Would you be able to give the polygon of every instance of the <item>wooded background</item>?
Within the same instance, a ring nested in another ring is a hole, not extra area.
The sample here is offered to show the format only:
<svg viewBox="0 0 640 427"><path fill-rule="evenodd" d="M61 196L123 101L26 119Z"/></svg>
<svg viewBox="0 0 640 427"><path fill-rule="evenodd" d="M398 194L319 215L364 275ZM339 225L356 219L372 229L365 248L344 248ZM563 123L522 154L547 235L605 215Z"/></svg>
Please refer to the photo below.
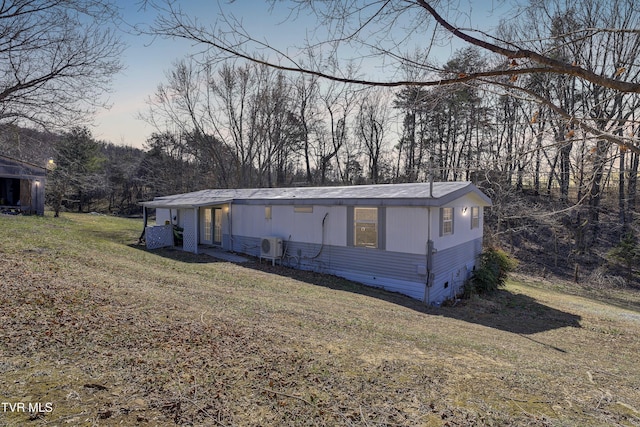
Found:
<svg viewBox="0 0 640 427"><path fill-rule="evenodd" d="M47 0L48 8L38 9L34 0L22 0L20 13L0 7L0 25L17 40L0 44L0 63L5 71L0 102L0 153L42 165L55 160L47 181L47 201L53 210L99 211L128 215L140 213L139 202L156 196L213 188L237 188L467 180L475 183L491 197L495 206L487 211L486 243L504 247L524 261L522 269L542 275L553 272L575 280L602 284L637 283L638 248L638 170L640 162L640 84L640 10L633 0L531 1L518 10L518 19L504 20L492 34L476 30L462 30L437 13L452 6L447 1L371 2L360 0L322 6L313 0L292 1L297 9L313 6L321 24L330 29L324 46L335 47L324 55L308 45L307 58L296 63L279 53L285 64L249 50L255 39L229 19L230 31L202 25L186 16L174 2L143 2L159 11L161 18L143 32L165 37L185 38L205 47L200 55L176 61L140 116L157 129L140 149L95 140L89 129L73 118L86 117L96 92L77 87L101 88L120 69L118 40L111 29L87 25L95 38L79 37L78 25L114 17L114 9L93 7L108 2L74 1L76 12L92 19L74 20L61 1ZM372 48L379 57L395 61L397 81L378 82L367 78L363 62L338 60L338 41ZM414 13L409 33L437 26L424 48L406 54L393 39L393 29L405 13ZM72 52L82 46L75 77L59 71L37 78L34 64L57 60L60 52ZM437 30L466 43L442 63L435 63L429 52L443 37ZM44 21L64 24L57 33L46 27L20 45L21 36ZM32 40L56 41L58 49L32 45ZM266 53L280 51L261 41ZM52 22L41 10L56 11ZM90 59L102 52L101 63Z"/></svg>

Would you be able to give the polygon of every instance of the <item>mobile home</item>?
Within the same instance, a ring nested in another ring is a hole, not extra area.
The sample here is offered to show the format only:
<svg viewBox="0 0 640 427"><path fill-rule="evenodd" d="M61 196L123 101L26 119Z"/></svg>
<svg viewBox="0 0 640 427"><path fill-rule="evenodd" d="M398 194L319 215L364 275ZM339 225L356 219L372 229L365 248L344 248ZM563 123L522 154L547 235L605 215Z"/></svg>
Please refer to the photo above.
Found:
<svg viewBox="0 0 640 427"><path fill-rule="evenodd" d="M156 227L146 227L146 241L149 248L174 244L172 227L182 229L182 249L196 254L203 245L217 246L225 250L248 254L293 267L336 275L365 284L398 292L431 304L437 304L456 295L472 272L482 249L484 208L491 205L490 199L470 182L440 182L434 183L391 184L333 187L268 188L252 189L214 189L157 198L143 204L145 211L149 208L156 208Z"/></svg>

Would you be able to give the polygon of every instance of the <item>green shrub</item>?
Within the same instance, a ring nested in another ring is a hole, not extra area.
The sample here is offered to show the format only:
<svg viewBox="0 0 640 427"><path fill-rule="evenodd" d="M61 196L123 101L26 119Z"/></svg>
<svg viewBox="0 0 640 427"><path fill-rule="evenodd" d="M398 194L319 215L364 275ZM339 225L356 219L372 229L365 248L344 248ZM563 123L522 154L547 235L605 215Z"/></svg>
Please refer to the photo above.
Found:
<svg viewBox="0 0 640 427"><path fill-rule="evenodd" d="M492 292L504 286L508 273L514 270L517 265L517 261L509 257L504 251L494 248L487 248L480 256L480 262L478 267L474 272L469 282L465 288L465 295L467 296Z"/></svg>

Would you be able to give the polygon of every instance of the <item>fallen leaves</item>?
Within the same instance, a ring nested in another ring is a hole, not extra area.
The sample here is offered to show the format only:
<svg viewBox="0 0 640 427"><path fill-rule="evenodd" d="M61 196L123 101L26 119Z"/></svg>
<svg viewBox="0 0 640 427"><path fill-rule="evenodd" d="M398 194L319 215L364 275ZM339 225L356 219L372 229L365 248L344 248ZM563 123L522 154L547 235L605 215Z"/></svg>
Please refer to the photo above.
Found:
<svg viewBox="0 0 640 427"><path fill-rule="evenodd" d="M585 397L593 390L577 388L568 379L580 363L581 353L589 341L589 330L543 333L531 340L466 321L448 319L440 313L478 313L479 301L439 311L437 316L400 297L363 298L355 284L339 284L334 277L263 265L260 271L210 264L181 253L179 258L124 250L119 258L100 252L110 262L88 262L86 258L98 256L92 246L63 257L55 251L5 252L0 260L0 351L0 387L9 397L30 396L54 401L55 412L33 422L60 425L277 425L549 425L540 413L552 411L551 406L522 407L537 417L529 417L493 395L512 393L530 402L530 394L543 390L558 408L565 389ZM580 343L570 347L572 357L549 358L564 375L549 384L550 372L522 349L535 341L572 339L579 335ZM634 407L629 380L615 378L617 393L602 403L599 415L611 410L637 417L630 409L614 403L625 402ZM589 353L589 363L596 364L613 356L606 350L606 357ZM594 411L570 396L578 414ZM17 425L27 422L26 416L8 421ZM497 375L512 371L511 383ZM543 314L536 313L536 321L548 321ZM619 424L632 420L616 417ZM494 302L499 313L504 305ZM579 387L593 387L585 381ZM618 363L617 368L632 366Z"/></svg>

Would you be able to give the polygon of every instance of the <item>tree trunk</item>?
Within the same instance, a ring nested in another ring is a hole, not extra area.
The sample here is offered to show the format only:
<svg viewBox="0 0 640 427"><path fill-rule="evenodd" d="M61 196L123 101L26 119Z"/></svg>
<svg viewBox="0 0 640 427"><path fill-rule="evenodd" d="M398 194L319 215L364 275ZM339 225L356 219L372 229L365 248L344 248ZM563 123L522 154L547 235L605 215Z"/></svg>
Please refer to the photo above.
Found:
<svg viewBox="0 0 640 427"><path fill-rule="evenodd" d="M600 203L602 198L602 179L604 175L604 169L606 158L606 154L610 144L607 141L601 140L597 142L596 149L594 154L592 182L589 194L589 224L587 234L586 243L588 247L592 247L596 242L599 236L600 227L599 216Z"/></svg>
<svg viewBox="0 0 640 427"><path fill-rule="evenodd" d="M621 147L620 149L619 166L619 174L618 197L619 214L620 222L623 227L623 231L626 231L627 224L626 217L626 211L625 200L626 196L625 187L625 149Z"/></svg>
<svg viewBox="0 0 640 427"><path fill-rule="evenodd" d="M561 146L560 153L560 200L563 202L568 202L569 196L570 177L571 167L570 153L571 153L573 143L568 142Z"/></svg>
<svg viewBox="0 0 640 427"><path fill-rule="evenodd" d="M627 201L627 206L628 212L626 216L629 223L632 223L634 220L634 214L636 209L637 199L637 188L638 172L640 161L640 154L631 152L630 155L630 169L628 173L628 181L627 190L628 194Z"/></svg>

